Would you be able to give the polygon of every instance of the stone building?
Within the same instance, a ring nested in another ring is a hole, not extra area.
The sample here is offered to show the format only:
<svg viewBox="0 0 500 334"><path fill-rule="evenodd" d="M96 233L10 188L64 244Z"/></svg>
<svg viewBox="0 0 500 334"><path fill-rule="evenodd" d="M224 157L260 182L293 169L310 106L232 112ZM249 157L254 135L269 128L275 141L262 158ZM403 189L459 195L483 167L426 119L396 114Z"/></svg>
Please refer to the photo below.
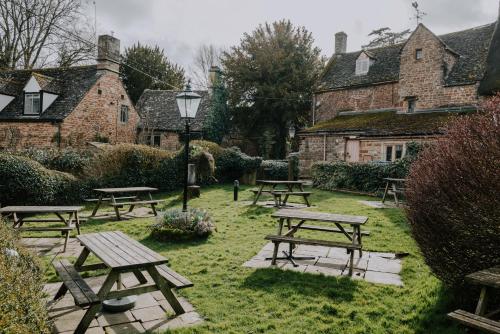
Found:
<svg viewBox="0 0 500 334"><path fill-rule="evenodd" d="M343 32L335 34L335 51L320 79L319 88L314 94L312 116L312 126L299 132L301 174L308 177L311 164L317 161L343 160L351 162L392 161L404 157L407 143L411 141L430 141L442 134L442 125L451 117L475 111L482 98L478 88L484 78L489 59L494 60L498 55L488 57L490 46L499 43L491 40L493 35L499 38L498 26L494 23L482 26L438 36L421 23L404 43L353 52L346 52L347 35Z"/></svg>
<svg viewBox="0 0 500 334"><path fill-rule="evenodd" d="M15 149L33 147L62 147L71 146L80 147L94 141L106 141L112 143L135 142L139 117L131 101L119 76L120 41L112 36L99 36L97 64L93 65L57 68L0 71L0 149Z"/></svg>

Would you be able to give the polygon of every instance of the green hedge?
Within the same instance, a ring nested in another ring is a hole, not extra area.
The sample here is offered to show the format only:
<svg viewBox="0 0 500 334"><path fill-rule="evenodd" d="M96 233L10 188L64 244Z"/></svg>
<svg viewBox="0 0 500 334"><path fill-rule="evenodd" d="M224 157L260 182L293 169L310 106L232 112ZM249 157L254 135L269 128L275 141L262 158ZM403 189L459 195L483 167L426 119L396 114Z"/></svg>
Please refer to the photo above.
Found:
<svg viewBox="0 0 500 334"><path fill-rule="evenodd" d="M45 149L31 148L33 149L28 149L12 152L13 154L27 157L40 163L46 168L78 175L82 173L85 168L90 165L93 155L92 151L86 150L79 150L71 148L60 149Z"/></svg>
<svg viewBox="0 0 500 334"><path fill-rule="evenodd" d="M52 170L46 168L39 163L26 157L17 156L7 153L0 153L0 185L4 185L0 193L0 202L4 204L27 204L36 205L65 204L79 202L81 191L80 187L82 186L79 180L70 174Z"/></svg>
<svg viewBox="0 0 500 334"><path fill-rule="evenodd" d="M0 333L13 334L50 333L49 327L48 316L45 305L44 293L42 289L43 273L40 269L40 264L37 258L33 256L23 248L19 244L14 232L5 222L0 219Z"/></svg>
<svg viewBox="0 0 500 334"><path fill-rule="evenodd" d="M411 162L410 159L403 159L397 162L388 164L372 163L357 163L335 162L325 162L317 163L312 166L312 180L315 187L326 190L336 190L340 189L372 193L379 191L385 184L383 178L389 177L402 178L406 177Z"/></svg>

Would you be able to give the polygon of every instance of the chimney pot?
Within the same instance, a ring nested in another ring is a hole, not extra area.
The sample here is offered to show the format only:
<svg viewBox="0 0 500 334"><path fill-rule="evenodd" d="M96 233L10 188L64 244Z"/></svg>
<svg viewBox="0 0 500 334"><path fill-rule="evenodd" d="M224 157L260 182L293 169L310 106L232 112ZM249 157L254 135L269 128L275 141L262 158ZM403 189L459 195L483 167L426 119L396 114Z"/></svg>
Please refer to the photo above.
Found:
<svg viewBox="0 0 500 334"><path fill-rule="evenodd" d="M108 35L100 35L98 38L98 44L97 61L98 69L107 70L118 73L119 72L120 54L120 40L112 36Z"/></svg>
<svg viewBox="0 0 500 334"><path fill-rule="evenodd" d="M221 71L219 67L217 66L211 66L211 68L209 70L209 86L208 90L210 94L213 94L214 90L216 84L219 79Z"/></svg>
<svg viewBox="0 0 500 334"><path fill-rule="evenodd" d="M345 32L341 31L342 32L337 32L335 35L335 54L342 54L346 52L347 46L347 35Z"/></svg>

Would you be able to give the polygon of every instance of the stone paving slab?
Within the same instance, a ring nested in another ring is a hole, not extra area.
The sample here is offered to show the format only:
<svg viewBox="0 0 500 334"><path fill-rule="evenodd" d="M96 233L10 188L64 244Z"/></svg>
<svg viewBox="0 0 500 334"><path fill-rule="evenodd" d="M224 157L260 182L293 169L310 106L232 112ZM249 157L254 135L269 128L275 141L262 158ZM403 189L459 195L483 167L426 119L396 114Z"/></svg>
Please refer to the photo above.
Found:
<svg viewBox="0 0 500 334"><path fill-rule="evenodd" d="M396 204L395 203L390 201L386 201L383 203L382 204L381 200L377 201L370 201L360 200L362 201L358 201L358 202L373 208L383 209L384 208L397 208Z"/></svg>
<svg viewBox="0 0 500 334"><path fill-rule="evenodd" d="M300 266L295 267L287 260L277 260L276 268L314 274L322 274L326 276L344 276L348 275L350 257L345 248L332 248L320 246L299 245L294 251L294 255L301 256L314 256L315 260L298 260L294 261ZM402 263L396 254L390 253L375 252L363 251L362 257L359 257L359 252L355 252L354 261L354 268L353 279L362 279L369 282L376 283L402 286L403 282L399 274L402 268ZM253 258L243 264L243 266L253 268L273 268L271 261L265 259L273 256L272 255L274 244L271 242L265 245ZM279 249L279 256L281 256L283 250L288 250L289 245L285 243L281 243Z"/></svg>

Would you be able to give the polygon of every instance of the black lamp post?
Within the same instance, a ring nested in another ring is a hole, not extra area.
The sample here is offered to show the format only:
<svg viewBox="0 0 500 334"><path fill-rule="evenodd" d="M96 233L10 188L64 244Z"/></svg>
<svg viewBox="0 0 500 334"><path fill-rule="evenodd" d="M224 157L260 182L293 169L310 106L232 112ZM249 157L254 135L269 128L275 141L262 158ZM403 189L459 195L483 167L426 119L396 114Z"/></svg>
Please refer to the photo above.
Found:
<svg viewBox="0 0 500 334"><path fill-rule="evenodd" d="M185 160L184 181L183 204L183 212L187 212L188 186L188 175L189 153L190 129L190 121L195 118L201 100L201 96L197 94L192 91L190 85L189 80L184 91L176 95L176 99L179 110L181 116L185 121Z"/></svg>

